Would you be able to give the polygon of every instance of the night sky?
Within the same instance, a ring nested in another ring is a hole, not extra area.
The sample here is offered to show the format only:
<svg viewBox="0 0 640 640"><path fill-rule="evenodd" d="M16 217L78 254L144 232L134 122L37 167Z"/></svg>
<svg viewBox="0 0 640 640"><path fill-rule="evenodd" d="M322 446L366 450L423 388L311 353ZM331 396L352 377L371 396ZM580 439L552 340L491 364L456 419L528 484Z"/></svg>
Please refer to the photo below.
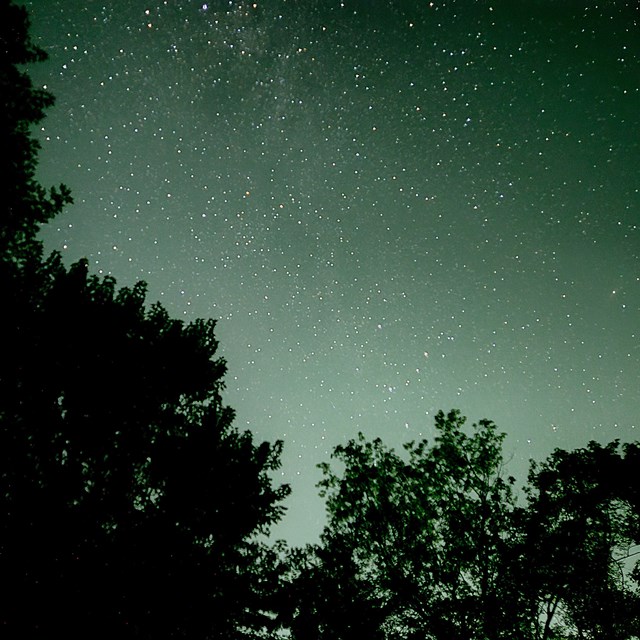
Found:
<svg viewBox="0 0 640 640"><path fill-rule="evenodd" d="M51 57L31 71L37 86L46 85L58 99L37 133L43 145L38 178L45 184L67 183L76 202L42 231L47 250L60 249L69 263L86 255L94 272L114 275L122 286L143 278L149 285L149 303L159 299L175 318L217 317L220 352L229 362L224 400L237 411L236 427L252 429L257 440L285 440L281 480L292 483L289 513L274 533L296 544L315 540L323 522L323 505L314 486L333 447L362 432L392 445L433 435L433 415L457 407L473 421L487 416L509 434L504 448L510 472L522 477L530 457L541 459L556 447L575 448L592 440L637 440L640 433L640 18L636 2L344 0L228 2L217 0L30 0L34 39Z"/></svg>

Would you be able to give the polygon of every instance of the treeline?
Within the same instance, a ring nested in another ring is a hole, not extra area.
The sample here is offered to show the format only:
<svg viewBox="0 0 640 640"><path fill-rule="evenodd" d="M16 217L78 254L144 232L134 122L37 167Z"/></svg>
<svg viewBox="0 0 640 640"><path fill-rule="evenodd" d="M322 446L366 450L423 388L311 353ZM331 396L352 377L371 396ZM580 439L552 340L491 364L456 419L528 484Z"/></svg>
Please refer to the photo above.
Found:
<svg viewBox="0 0 640 640"><path fill-rule="evenodd" d="M640 635L639 565L635 560L640 553L640 445L613 442L606 446L591 442L587 448L569 452L557 449L543 464L532 464L524 495L516 496L513 478L503 476L502 439L493 422L484 419L466 431L464 418L456 411L436 415L436 441L406 444L403 456L385 447L379 439L370 442L361 437L335 449L340 474L325 463L321 488L327 500L329 520L320 545L296 556L297 568L289 620L295 638L337 638L360 637L387 639L466 640L632 639Z"/></svg>
<svg viewBox="0 0 640 640"><path fill-rule="evenodd" d="M54 101L48 92L33 87L25 67L46 57L29 39L27 12L7 0L0 0L0 168L4 181L0 226L0 284L5 303L0 318L0 499L3 503L0 530L0 632L3 638L79 637L226 639L234 638L487 640L628 639L640 636L639 568L634 555L640 552L640 445L612 443L569 452L558 450L542 464L533 465L523 495L503 473L502 435L489 420L467 429L458 411L436 416L436 440L408 444L402 455L362 437L334 450L340 472L326 462L320 489L326 499L328 519L320 543L301 549L266 542L270 527L282 517L288 486L275 486L272 472L279 467L282 443L259 443L233 426L233 411L222 403L225 361L216 356L215 321L182 322L171 318L160 304L147 305L144 284L118 289L113 278L92 276L85 260L66 268L57 252L45 257L37 232L72 200L67 188L44 189L36 180L38 145L30 130Z"/></svg>

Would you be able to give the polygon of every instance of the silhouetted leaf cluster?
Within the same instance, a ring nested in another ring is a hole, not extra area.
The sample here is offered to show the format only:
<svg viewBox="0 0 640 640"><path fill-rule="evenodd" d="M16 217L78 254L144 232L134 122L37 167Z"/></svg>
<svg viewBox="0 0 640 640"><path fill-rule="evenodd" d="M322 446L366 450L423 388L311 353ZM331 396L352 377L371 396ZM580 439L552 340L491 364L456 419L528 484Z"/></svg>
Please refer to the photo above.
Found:
<svg viewBox="0 0 640 640"><path fill-rule="evenodd" d="M288 612L293 638L344 638L360 635L387 639L472 640L633 639L640 634L639 564L633 562L640 552L639 445L614 442L604 447L592 441L587 448L569 452L557 450L542 465L531 465L526 506L519 503L513 490L514 479L503 477L502 438L492 421L482 420L468 434L459 411L437 414L435 443L409 443L401 456L378 440L368 441L362 436L334 450L340 472L325 462L320 486L327 499L329 520L320 545L309 548L298 562L297 578L293 580L294 604Z"/></svg>
<svg viewBox="0 0 640 640"><path fill-rule="evenodd" d="M63 185L47 190L38 183L35 177L39 144L31 134L30 128L44 117L46 108L54 104L53 96L44 89L35 89L24 65L44 60L48 57L44 51L33 45L28 34L29 23L26 10L7 0L1 0L0 5L0 103L0 173L3 179L3 195L2 218L0 222L0 260L22 263L30 256L41 254L41 243L35 238L39 227L60 212L64 205L72 201L68 188Z"/></svg>
<svg viewBox="0 0 640 640"><path fill-rule="evenodd" d="M0 223L0 282L5 302L0 324L3 346L0 361L0 574L3 584L0 619L3 638L87 637L152 638L164 637L217 638L255 637L273 624L263 610L270 591L272 550L257 541L281 515L288 487L273 487L271 474L279 465L282 442L255 444L251 434L233 428L233 411L221 403L225 362L216 355L215 322L200 320L187 324L171 318L161 304L147 306L145 283L118 289L114 278L92 276L84 259L67 269L57 253L44 260L37 230L70 200L66 188L47 191L35 180L38 145L29 131L53 101L48 92L34 89L22 65L44 59L44 54L29 42L26 12L6 0L0 2L0 70L2 173L6 180Z"/></svg>

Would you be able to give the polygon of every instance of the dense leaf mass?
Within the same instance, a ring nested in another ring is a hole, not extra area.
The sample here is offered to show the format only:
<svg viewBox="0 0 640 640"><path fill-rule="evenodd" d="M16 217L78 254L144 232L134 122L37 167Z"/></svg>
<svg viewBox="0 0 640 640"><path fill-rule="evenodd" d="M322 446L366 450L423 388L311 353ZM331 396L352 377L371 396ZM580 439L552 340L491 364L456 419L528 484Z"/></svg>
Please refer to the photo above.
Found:
<svg viewBox="0 0 640 640"><path fill-rule="evenodd" d="M53 96L44 89L35 89L27 72L22 66L47 59L46 53L31 42L28 32L29 23L26 10L6 0L0 1L0 50L2 54L0 61L0 173L3 177L3 202L0 224L0 260L5 261L21 262L34 253L41 253L41 243L35 238L39 227L60 212L64 205L72 201L68 188L61 184L58 188L45 189L35 178L37 155L40 145L31 134L30 128L44 117L46 108L54 104Z"/></svg>
<svg viewBox="0 0 640 640"><path fill-rule="evenodd" d="M531 466L526 507L520 504L513 489L514 479L503 477L502 435L488 419L473 425L471 433L464 429L465 418L457 411L437 414L435 443L409 443L403 456L386 447L379 439L370 442L362 436L334 449L339 471L325 462L321 488L327 499L329 519L321 544L297 559L296 606L289 611L294 638L348 638L368 626L367 638L449 640L635 638L640 630L637 564L632 564L640 542L637 467L640 446L590 443L587 448L571 452L558 450L540 466Z"/></svg>
<svg viewBox="0 0 640 640"><path fill-rule="evenodd" d="M48 192L34 180L38 146L29 131L53 100L46 91L33 89L28 75L17 66L45 58L29 41L26 12L5 0L0 3L0 43L5 54L0 65L2 172L7 179L0 223L0 281L7 307L0 317L3 356L0 360L0 498L3 516L0 528L0 567L5 595L0 606L3 637L51 637L63 631L69 637L105 636L146 638L165 637L235 638L253 635L269 623L262 610L268 582L267 548L256 540L280 517L287 486L273 487L270 473L278 466L282 443L255 445L251 434L233 428L233 411L221 401L226 362L216 356L215 321L201 319L188 324L172 319L160 304L147 305L145 283L118 289L114 278L90 275L86 260L65 268L58 253L44 260L36 232L70 200L65 187Z"/></svg>
<svg viewBox="0 0 640 640"><path fill-rule="evenodd" d="M13 587L3 603L5 625L52 632L71 619L85 626L98 619L108 621L120 635L123 628L176 630L215 629L226 638L244 617L244 605L254 589L251 566L259 548L249 542L256 533L265 532L281 515L280 503L289 490L273 487L268 473L277 467L282 444L255 446L251 434L239 432L232 427L233 412L220 401L225 362L215 356L214 322L198 321L188 325L170 318L159 304L146 309L143 284L117 291L113 280L89 276L83 261L66 270L55 255L41 268L41 290L14 290L13 313L2 316L2 334L7 346L0 370L3 403L0 409L3 519L2 534L2 574ZM202 614L216 611L215 624Z"/></svg>

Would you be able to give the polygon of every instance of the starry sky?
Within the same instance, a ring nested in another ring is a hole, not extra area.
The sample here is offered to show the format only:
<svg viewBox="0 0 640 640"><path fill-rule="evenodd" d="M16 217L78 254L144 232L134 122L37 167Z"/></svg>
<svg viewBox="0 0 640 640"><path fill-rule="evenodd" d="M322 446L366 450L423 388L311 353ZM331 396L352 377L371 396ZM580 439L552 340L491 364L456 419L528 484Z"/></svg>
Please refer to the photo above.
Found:
<svg viewBox="0 0 640 640"><path fill-rule="evenodd" d="M67 183L76 202L41 232L48 250L60 249L68 263L86 255L95 273L113 274L121 285L147 280L150 302L160 300L175 318L217 317L220 352L229 362L224 400L237 411L236 427L252 429L257 440L284 439L283 469L275 478L292 484L288 514L273 533L297 544L316 540L323 523L323 503L317 495L318 463L327 460L332 448L361 432L393 446L433 435L433 415L457 407L473 421L490 417L509 435L504 446L509 472L522 477L530 458L542 459L555 447L574 448L595 440L637 440L640 429L640 13L635 2L552 0L259 0L252 2L212 0L29 0L34 41L51 55L31 71L36 85L49 87L58 100L36 132L43 145L38 178L45 184Z"/></svg>

